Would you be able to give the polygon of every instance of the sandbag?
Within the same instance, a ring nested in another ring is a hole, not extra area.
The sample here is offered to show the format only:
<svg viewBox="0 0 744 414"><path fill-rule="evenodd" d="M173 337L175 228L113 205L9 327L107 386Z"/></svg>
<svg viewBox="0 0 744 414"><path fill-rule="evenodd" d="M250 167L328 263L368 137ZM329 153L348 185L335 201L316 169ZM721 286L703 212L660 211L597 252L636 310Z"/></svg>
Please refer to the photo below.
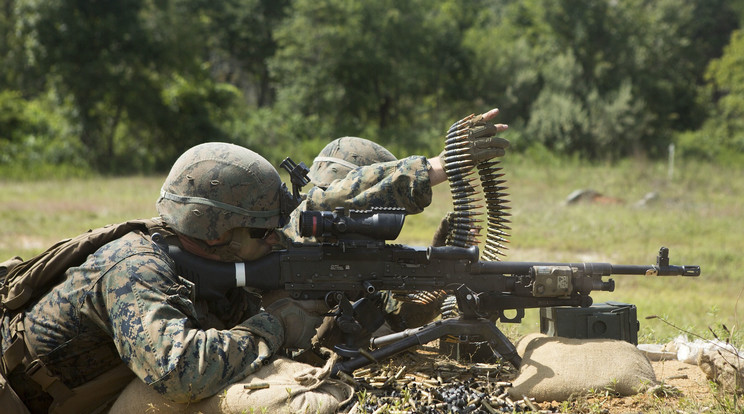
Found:
<svg viewBox="0 0 744 414"><path fill-rule="evenodd" d="M550 401L563 401L571 397L591 392L608 390L624 396L636 394L641 390L656 383L655 373L651 364L641 351L628 342L608 339L578 339L546 336L541 334L532 334L517 343L517 348L523 358L518 377L513 382L508 392L512 398L530 397L539 402Z"/></svg>
<svg viewBox="0 0 744 414"><path fill-rule="evenodd" d="M354 391L352 387L340 381L323 378L321 369L285 358L278 358L257 372L230 386L213 396L200 401L188 404L174 403L148 387L139 378L132 381L122 393L110 410L108 414L177 413L205 413L236 414L250 412L285 413L337 413L352 399ZM255 388L246 390L246 386Z"/></svg>

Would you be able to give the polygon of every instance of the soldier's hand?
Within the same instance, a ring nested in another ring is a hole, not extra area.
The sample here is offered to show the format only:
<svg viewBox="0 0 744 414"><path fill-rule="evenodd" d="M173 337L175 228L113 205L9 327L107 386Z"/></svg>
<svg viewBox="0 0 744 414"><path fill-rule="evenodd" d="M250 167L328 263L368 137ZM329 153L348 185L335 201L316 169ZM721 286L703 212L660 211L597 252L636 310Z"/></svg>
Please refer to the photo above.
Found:
<svg viewBox="0 0 744 414"><path fill-rule="evenodd" d="M323 347L331 349L336 345L343 343L343 334L336 323L336 316L327 316L319 327L316 334L311 341L313 347Z"/></svg>
<svg viewBox="0 0 744 414"><path fill-rule="evenodd" d="M284 347L304 349L310 348L311 344L311 339L315 334L317 328L322 322L329 309L323 300L314 300L302 301L289 298L283 298L275 301L266 308L265 310L281 320L285 333Z"/></svg>
<svg viewBox="0 0 744 414"><path fill-rule="evenodd" d="M503 138L495 136L497 133L505 131L508 127L506 124L494 124L490 122L498 113L498 109L494 109L484 114L479 115L469 122L470 126L468 133L468 138L472 145L471 152L473 159L476 163L488 160L497 157L505 156L505 151L509 145L509 141Z"/></svg>
<svg viewBox="0 0 744 414"><path fill-rule="evenodd" d="M509 146L509 141L495 135L508 129L507 124L495 124L490 121L498 114L498 109L493 109L485 113L475 116L471 115L459 121L448 131L447 142L445 149L445 159L448 164L455 161L472 160L475 164L505 155L505 151Z"/></svg>

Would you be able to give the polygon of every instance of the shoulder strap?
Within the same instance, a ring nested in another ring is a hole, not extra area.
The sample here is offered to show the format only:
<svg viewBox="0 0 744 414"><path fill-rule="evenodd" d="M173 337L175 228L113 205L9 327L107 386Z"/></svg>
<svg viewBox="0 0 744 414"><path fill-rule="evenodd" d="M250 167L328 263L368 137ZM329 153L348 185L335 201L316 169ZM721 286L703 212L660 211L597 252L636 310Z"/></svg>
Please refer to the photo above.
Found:
<svg viewBox="0 0 744 414"><path fill-rule="evenodd" d="M102 246L132 231L137 230L148 232L151 227L163 226L158 218L152 219L132 220L91 230L76 237L60 241L42 253L31 259L20 263L11 260L5 268L7 272L4 282L0 287L0 308L6 308L12 310L20 309L31 300L47 291L63 274L69 268L82 264L88 257Z"/></svg>

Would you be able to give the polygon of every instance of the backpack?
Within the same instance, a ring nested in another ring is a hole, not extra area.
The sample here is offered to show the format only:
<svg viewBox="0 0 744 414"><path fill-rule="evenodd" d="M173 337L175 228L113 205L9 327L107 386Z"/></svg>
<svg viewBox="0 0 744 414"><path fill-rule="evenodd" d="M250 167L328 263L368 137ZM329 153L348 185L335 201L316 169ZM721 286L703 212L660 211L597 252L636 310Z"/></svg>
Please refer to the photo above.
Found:
<svg viewBox="0 0 744 414"><path fill-rule="evenodd" d="M158 218L129 221L97 228L72 238L61 240L42 253L26 261L17 256L0 263L0 315L12 315L10 326L12 335L11 344L4 354L0 353L0 412L15 413L28 413L27 409L6 379L19 364L26 364L26 373L55 399L50 411L57 413L76 413L86 411L99 406L115 396L112 392L126 385L134 376L123 363L112 370L81 386L71 390L47 370L33 352L26 347L23 338L22 318L25 307L46 293L60 281L67 269L83 264L88 256L104 245L123 236L132 231L138 230L149 233L156 230L168 233L163 222ZM39 365L42 369L29 370L29 365Z"/></svg>
<svg viewBox="0 0 744 414"><path fill-rule="evenodd" d="M21 309L27 304L45 293L60 280L62 276L69 268L81 265L87 258L91 254L107 243L135 230L141 230L147 232L149 228L161 223L156 219L145 219L128 221L91 230L76 237L62 240L57 243L42 253L26 261L17 256L4 262L0 263L0 309L13 311Z"/></svg>

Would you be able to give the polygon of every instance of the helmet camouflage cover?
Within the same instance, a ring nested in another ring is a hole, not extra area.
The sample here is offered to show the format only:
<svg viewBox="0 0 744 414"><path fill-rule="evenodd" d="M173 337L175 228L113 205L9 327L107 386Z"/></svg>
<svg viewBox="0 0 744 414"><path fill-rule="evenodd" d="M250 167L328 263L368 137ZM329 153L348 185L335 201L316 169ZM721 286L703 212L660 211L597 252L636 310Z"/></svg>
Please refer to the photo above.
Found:
<svg viewBox="0 0 744 414"><path fill-rule="evenodd" d="M336 139L327 145L323 149L315 159L308 173L308 177L315 186L326 187L334 180L342 178L350 171L361 166L365 166L381 162L395 161L396 157L384 147L372 141L357 137L342 137Z"/></svg>
<svg viewBox="0 0 744 414"><path fill-rule="evenodd" d="M266 159L249 149L233 144L212 142L198 145L188 150L178 158L165 181L156 205L157 211L166 223L182 234L202 240L214 240L230 230L240 227L274 228L281 224L281 201L286 188L283 184L277 171Z"/></svg>

